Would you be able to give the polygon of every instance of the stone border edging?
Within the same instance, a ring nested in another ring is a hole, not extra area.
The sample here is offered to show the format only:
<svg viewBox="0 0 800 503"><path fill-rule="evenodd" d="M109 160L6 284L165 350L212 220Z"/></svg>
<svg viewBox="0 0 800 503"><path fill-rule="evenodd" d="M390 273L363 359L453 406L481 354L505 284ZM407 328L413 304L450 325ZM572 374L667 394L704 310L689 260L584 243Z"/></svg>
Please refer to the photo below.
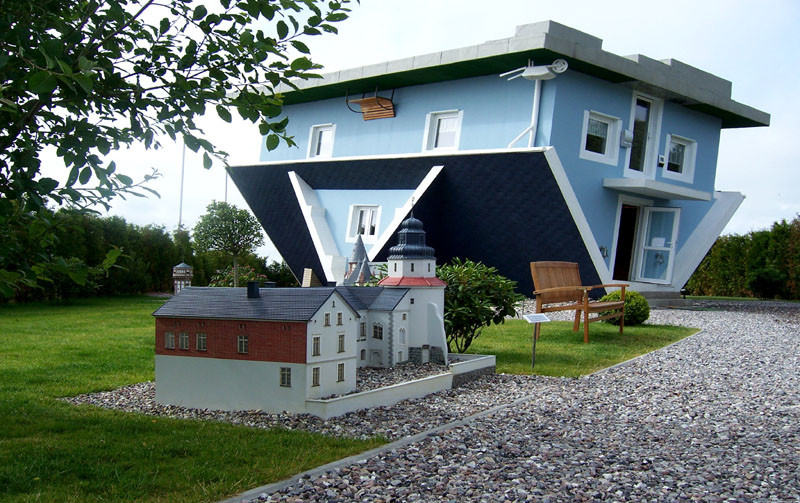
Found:
<svg viewBox="0 0 800 503"><path fill-rule="evenodd" d="M341 467L364 461L372 457L415 442L444 431L463 426L475 420L495 413L510 407L524 403L538 397L534 393L517 399L511 402L493 407L414 435L405 437L376 448L325 464L297 474L289 478L276 482L258 487L221 501L218 503L243 503L248 502L262 494L270 494L281 490L292 485L302 478L323 474ZM588 377L604 373L619 367L625 366L655 352L651 351L580 377ZM699 329L696 333L655 350L660 351L705 333L705 330Z"/></svg>

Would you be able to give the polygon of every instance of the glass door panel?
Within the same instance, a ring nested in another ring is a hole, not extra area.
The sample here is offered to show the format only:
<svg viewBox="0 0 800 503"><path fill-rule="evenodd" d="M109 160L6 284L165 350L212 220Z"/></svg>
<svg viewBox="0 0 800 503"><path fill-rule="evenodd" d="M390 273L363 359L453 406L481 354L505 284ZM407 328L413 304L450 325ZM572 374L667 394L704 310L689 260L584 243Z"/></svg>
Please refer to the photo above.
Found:
<svg viewBox="0 0 800 503"><path fill-rule="evenodd" d="M644 173L645 163L647 152L652 102L638 97L635 102L633 133L633 140L631 148L630 159L628 168L633 171Z"/></svg>
<svg viewBox="0 0 800 503"><path fill-rule="evenodd" d="M642 241L639 275L639 280L662 283L670 283L674 261L675 249L675 242L677 235L679 208L654 208L644 208L645 228Z"/></svg>

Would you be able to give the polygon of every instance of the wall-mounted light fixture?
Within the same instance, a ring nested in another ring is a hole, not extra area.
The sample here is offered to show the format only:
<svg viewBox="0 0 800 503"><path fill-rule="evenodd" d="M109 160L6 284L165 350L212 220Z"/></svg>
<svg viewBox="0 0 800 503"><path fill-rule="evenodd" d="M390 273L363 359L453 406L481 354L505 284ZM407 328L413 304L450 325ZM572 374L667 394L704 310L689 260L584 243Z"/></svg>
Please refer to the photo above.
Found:
<svg viewBox="0 0 800 503"><path fill-rule="evenodd" d="M603 246L599 246L599 249L603 258L607 258L608 256L608 251L607 247Z"/></svg>

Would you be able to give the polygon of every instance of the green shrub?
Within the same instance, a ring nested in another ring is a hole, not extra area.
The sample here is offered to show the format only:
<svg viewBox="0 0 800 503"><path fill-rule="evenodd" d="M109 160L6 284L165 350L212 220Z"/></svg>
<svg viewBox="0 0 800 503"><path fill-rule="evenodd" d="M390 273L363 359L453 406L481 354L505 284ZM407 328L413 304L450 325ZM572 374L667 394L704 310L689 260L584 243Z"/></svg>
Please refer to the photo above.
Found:
<svg viewBox="0 0 800 503"><path fill-rule="evenodd" d="M786 276L774 267L767 266L750 272L747 276L747 288L757 297L763 299L774 299L784 289L786 282Z"/></svg>
<svg viewBox="0 0 800 503"><path fill-rule="evenodd" d="M644 323L649 318L650 312L649 304L646 299L639 292L633 291L626 291L625 302L625 312L624 319L625 325L636 325ZM621 295L620 291L614 291L602 297L600 301L604 302L607 301L611 302L620 300ZM614 318L603 321L616 325L620 323L620 318ZM607 314L611 314L611 310L606 312L601 312L600 315L603 316Z"/></svg>
<svg viewBox="0 0 800 503"><path fill-rule="evenodd" d="M266 275L258 273L254 269L247 265L240 265L238 269L239 274L238 283L239 285L244 286L250 281L257 281L262 282L269 281L269 279ZM234 287L234 275L233 266L229 266L224 269L212 277L209 286L214 287Z"/></svg>

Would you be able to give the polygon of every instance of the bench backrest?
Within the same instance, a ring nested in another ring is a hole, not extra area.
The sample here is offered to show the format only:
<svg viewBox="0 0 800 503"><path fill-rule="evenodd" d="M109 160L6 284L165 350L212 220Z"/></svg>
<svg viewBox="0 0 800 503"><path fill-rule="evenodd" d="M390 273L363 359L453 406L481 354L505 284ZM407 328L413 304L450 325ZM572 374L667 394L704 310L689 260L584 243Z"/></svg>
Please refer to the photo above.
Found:
<svg viewBox="0 0 800 503"><path fill-rule="evenodd" d="M570 262L548 261L543 262L531 262L530 266L535 289L536 291L551 288L573 286L582 286L579 271L578 264ZM574 292L558 292L541 294L543 303L578 302L582 300L582 291L576 291Z"/></svg>

